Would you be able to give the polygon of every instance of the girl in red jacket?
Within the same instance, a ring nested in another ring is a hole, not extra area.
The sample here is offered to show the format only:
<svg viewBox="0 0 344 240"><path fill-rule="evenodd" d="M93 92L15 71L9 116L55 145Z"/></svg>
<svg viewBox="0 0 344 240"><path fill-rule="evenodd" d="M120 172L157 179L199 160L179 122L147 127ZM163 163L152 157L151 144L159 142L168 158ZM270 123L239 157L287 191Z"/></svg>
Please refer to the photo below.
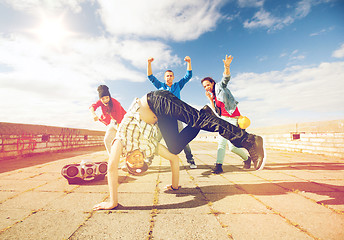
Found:
<svg viewBox="0 0 344 240"><path fill-rule="evenodd" d="M97 88L99 95L99 100L89 108L92 115L95 121L99 121L106 125L107 127L106 133L104 139L104 143L107 151L110 156L111 144L116 135L118 125L122 120L126 112L119 102L115 99L110 96L109 88L105 85L101 85ZM95 112L100 106L103 114L99 118Z"/></svg>

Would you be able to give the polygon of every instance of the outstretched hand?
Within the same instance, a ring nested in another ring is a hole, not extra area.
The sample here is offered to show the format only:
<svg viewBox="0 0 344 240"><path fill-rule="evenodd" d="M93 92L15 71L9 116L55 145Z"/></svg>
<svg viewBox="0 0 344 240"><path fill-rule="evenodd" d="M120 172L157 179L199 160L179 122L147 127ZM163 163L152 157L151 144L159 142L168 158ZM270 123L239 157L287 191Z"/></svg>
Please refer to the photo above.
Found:
<svg viewBox="0 0 344 240"><path fill-rule="evenodd" d="M234 58L230 55L228 56L227 54L226 57L223 61L225 67L228 68L229 68L231 63L233 59Z"/></svg>
<svg viewBox="0 0 344 240"><path fill-rule="evenodd" d="M148 59L149 64L150 63L154 61L154 59L155 58L151 57L149 58Z"/></svg>

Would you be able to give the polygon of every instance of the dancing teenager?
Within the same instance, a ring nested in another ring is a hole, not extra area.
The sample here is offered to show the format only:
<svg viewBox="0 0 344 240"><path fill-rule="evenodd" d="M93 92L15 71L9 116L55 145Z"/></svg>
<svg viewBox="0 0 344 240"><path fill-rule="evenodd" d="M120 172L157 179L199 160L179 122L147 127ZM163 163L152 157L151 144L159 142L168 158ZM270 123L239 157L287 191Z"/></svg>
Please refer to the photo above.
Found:
<svg viewBox="0 0 344 240"><path fill-rule="evenodd" d="M174 94L174 95L180 99L181 99L180 94L181 91L185 85L192 77L192 72L191 59L188 55L184 59L184 60L187 64L187 69L185 76L177 82L173 82L174 80L174 74L172 70L167 70L164 74L165 83L160 81L153 75L152 70L152 62L155 60L152 57L148 59L147 70L147 74L148 78L152 83L158 90L167 90ZM188 143L184 148L184 152L186 156L187 160L187 161L190 165L190 168L197 168L197 166L194 161L192 152L190 147ZM183 126L182 122L178 121L178 128L180 132L183 128ZM160 138L161 140L161 136L160 134Z"/></svg>
<svg viewBox="0 0 344 240"><path fill-rule="evenodd" d="M232 61L233 57L225 55L227 56L223 61L224 65L224 69L223 76L221 82L217 83L210 77L202 78L201 83L206 91L205 93L210 101L212 107L218 114L220 118L238 127L238 119L241 115L238 108L238 102L234 97L231 92L227 87L231 77L230 72L230 65ZM219 136L218 140L218 144L216 165L214 169L213 168L213 173L218 174L223 172L222 166L225 156L227 143L230 151L238 155L242 159L244 164L243 167L245 169L250 169L251 165L251 159L243 149L235 146L229 141L225 137ZM264 167L261 164L260 168ZM255 166L258 171L257 167Z"/></svg>
<svg viewBox="0 0 344 240"><path fill-rule="evenodd" d="M119 102L116 99L112 98L109 89L106 85L100 85L97 89L99 96L99 100L95 103L91 105L89 109L93 117L94 121L99 121L106 125L107 128L104 139L104 143L108 154L110 155L111 144L116 135L117 130L117 125L121 122L126 112ZM102 114L99 118L95 112L100 106Z"/></svg>
<svg viewBox="0 0 344 240"><path fill-rule="evenodd" d="M107 209L112 209L118 205L118 164L121 154L137 148L142 154L141 159L148 157L147 151L152 152L146 144L140 145L136 145L128 150L127 146L131 145L136 138L131 136L140 136L139 143L143 141L147 142L151 141L157 144L157 150L159 155L170 160L172 172L172 184L169 189L177 190L179 181L179 165L177 153L178 155L191 140L195 138L198 133L201 129L206 131L217 132L230 141L237 147L242 147L247 149L253 162L260 166L264 161L264 155L263 139L259 136L251 134L225 121L204 109L198 110L192 107L178 98L170 92L165 90L158 90L147 94L140 99L136 99L137 104L132 106L128 111L119 127L119 131L112 146L108 169L108 181L110 197L108 202L103 202L94 206L94 210ZM166 142L167 149L162 145L157 143L153 134L149 132L144 134L120 134L127 132L127 129L140 127L141 131L148 127L152 127L157 123ZM183 121L187 126L179 133L177 121ZM127 127L125 122L132 122ZM133 114L135 118L131 117Z"/></svg>
<svg viewBox="0 0 344 240"><path fill-rule="evenodd" d="M174 190L179 189L179 158L177 155L173 154L163 145L158 142L158 132L157 119L153 112L149 108L148 104L145 98L140 99L136 98L127 112L118 128L118 131L112 145L111 152L108 164L108 170L107 175L109 191L110 196L108 201L97 204L93 207L94 210L111 209L118 206L118 166L121 157L126 157L126 165L128 172L134 175L142 175L148 168L146 160L157 154L170 161L172 176L172 183L167 189Z"/></svg>

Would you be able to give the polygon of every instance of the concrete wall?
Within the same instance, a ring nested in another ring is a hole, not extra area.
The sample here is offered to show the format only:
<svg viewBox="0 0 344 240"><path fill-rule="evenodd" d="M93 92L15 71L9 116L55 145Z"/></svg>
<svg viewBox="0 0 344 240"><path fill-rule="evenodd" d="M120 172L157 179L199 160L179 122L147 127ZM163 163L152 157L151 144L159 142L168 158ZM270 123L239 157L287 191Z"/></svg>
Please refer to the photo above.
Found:
<svg viewBox="0 0 344 240"><path fill-rule="evenodd" d="M332 121L326 121L305 123L301 123L252 129L248 128L247 132L261 135L264 139L266 148L279 150L317 154L344 158L344 120L336 120ZM196 140L216 142L217 140L218 134L210 133L203 133L198 136Z"/></svg>
<svg viewBox="0 0 344 240"><path fill-rule="evenodd" d="M321 154L329 156L342 157L344 158L344 133L318 133L296 132L292 132L288 134L273 134L263 135L267 147L273 149L290 151L297 152L301 152L317 154Z"/></svg>
<svg viewBox="0 0 344 240"><path fill-rule="evenodd" d="M64 151L78 148L98 146L104 145L103 140L105 132L101 131L95 131L83 129L66 128L38 125L20 124L0 122L0 160L10 158L14 158L39 153Z"/></svg>
<svg viewBox="0 0 344 240"><path fill-rule="evenodd" d="M0 159L12 158L39 153L72 150L77 148L97 146L103 146L103 140L105 132L82 129L67 128L35 125L8 123L0 122ZM254 133L263 136L265 140L265 146L272 149L320 154L344 158L344 120L306 123L302 123L251 129L246 129L250 133ZM199 134L195 140L204 141L217 142L218 133L203 133Z"/></svg>

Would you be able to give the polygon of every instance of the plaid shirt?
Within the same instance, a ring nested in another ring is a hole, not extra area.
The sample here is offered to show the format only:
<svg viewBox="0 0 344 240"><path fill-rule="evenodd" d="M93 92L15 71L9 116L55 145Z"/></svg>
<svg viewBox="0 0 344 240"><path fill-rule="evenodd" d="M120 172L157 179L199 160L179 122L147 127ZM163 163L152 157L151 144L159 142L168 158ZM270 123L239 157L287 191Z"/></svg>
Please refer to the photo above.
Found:
<svg viewBox="0 0 344 240"><path fill-rule="evenodd" d="M120 140L123 146L123 150L122 152L123 156L127 156L127 154L137 149L138 149L143 153L145 158L152 156L155 152L158 144L157 137L157 132L158 128L157 124L148 124L142 120L140 118L138 110L140 107L138 103L140 99L136 98L131 105L129 109L122 120L119 126L115 139Z"/></svg>

